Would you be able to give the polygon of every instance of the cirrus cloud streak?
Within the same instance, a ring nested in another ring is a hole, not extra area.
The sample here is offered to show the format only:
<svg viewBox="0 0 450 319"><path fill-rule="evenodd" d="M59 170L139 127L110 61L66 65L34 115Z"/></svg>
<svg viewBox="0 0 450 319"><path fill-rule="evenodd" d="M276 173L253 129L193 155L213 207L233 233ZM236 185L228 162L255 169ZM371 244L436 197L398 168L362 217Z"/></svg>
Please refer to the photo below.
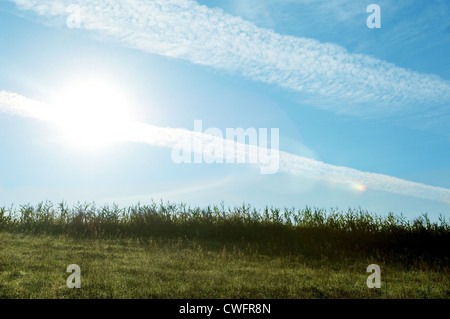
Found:
<svg viewBox="0 0 450 319"><path fill-rule="evenodd" d="M333 165L278 150L279 154L279 171L293 175L309 177L324 181L328 183L342 185L363 185L369 189L378 190L448 203L450 204L450 189L432 186L377 173L365 172L346 167ZM198 132L180 128L162 127L134 121L130 121L120 125L119 132L115 132L114 136L118 136L119 140L139 143L168 148L176 147L180 140L188 138L195 143L202 143L206 146L220 144L225 145L231 143L234 147L242 144L215 136L202 134ZM59 122L57 107L29 99L18 94L0 90L0 112L31 118L55 124ZM276 151L252 145L244 145L246 155L255 148L260 152Z"/></svg>
<svg viewBox="0 0 450 319"><path fill-rule="evenodd" d="M450 83L435 75L418 73L366 55L349 53L344 47L329 43L322 43L314 39L282 35L268 29L258 27L249 21L225 13L220 9L207 7L191 0L159 0L147 1L133 0L121 1L99 0L13 0L20 9L33 11L63 24L71 13L68 9L76 5L80 7L81 28L95 32L110 40L151 53L187 60L197 64L239 73L251 79L275 85L306 94L305 97L321 107L331 108L335 111L363 115L384 114L407 110L411 112L426 112L442 116L450 103Z"/></svg>

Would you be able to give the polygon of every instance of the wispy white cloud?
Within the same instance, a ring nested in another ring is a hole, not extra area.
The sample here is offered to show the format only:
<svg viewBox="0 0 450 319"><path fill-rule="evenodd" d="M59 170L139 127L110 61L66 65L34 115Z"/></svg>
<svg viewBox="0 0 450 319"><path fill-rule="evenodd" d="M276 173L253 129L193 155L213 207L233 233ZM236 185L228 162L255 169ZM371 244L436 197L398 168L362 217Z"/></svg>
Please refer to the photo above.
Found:
<svg viewBox="0 0 450 319"><path fill-rule="evenodd" d="M416 106L428 111L442 112L442 107L447 108L450 102L450 83L437 76L429 74L421 74L369 56L349 53L345 48L334 44L320 42L312 39L281 35L268 29L260 28L252 23L226 13L216 8L209 8L191 0L159 0L149 1L129 0L125 1L87 0L13 0L22 10L31 10L41 15L47 16L65 23L65 19L70 13L66 10L70 5L77 4L81 7L81 27L85 29L95 31L110 39L147 52L183 59L199 64L221 69L238 72L252 79L280 86L312 96L324 98L320 106L325 107L332 107L338 112L345 112L363 114L384 114Z"/></svg>
<svg viewBox="0 0 450 319"><path fill-rule="evenodd" d="M300 156L284 152L279 152L280 167L279 171L290 174L318 179L329 183L348 186L361 185L369 189L378 190L432 200L450 203L450 189L431 186L381 174L360 171L352 168L337 166ZM186 129L162 127L135 122L120 126L124 130L115 136L121 136L121 140L141 143L168 148L172 148L178 144L180 140L187 137L194 141L200 141L204 144L213 143L231 143L240 144L214 136L207 136ZM50 105L32 100L11 92L0 91L0 112L19 115L53 123L60 119L52 114L56 114L54 107ZM247 153L253 146L246 146Z"/></svg>
<svg viewBox="0 0 450 319"><path fill-rule="evenodd" d="M195 182L195 184L190 183L186 186L181 186L177 188L169 187L166 185L158 185L158 189L165 188L169 188L165 191L161 191L161 190L150 193L129 196L121 197L104 198L99 200L99 202L116 203L127 205L132 205L143 200L153 199L155 200L164 199L174 201L182 200L186 196L191 196L195 194L200 194L204 198L204 192L216 188L220 188L233 182L235 178L231 177L226 177L221 179L204 179Z"/></svg>

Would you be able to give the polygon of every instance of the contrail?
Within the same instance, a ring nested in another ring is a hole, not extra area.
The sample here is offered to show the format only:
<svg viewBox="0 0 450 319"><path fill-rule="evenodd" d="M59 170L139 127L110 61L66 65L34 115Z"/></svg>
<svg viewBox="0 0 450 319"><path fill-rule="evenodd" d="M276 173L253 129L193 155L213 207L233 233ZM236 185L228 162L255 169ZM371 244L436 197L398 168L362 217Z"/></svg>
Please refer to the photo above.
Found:
<svg viewBox="0 0 450 319"><path fill-rule="evenodd" d="M295 175L309 177L332 183L344 185L355 184L361 184L370 189L405 195L442 202L450 203L450 189L442 188L414 182L386 175L361 171L346 167L332 165L308 158L280 151L279 156L280 162L279 171ZM162 127L134 121L122 124L120 133L114 136L120 136L120 140L141 143L168 148L172 148L178 145L180 140L187 138L195 142L206 144L217 143L238 145L245 146L245 153L251 152L254 147L259 152L269 151L253 145L245 145L215 136L202 134L190 130L179 128ZM57 124L60 119L56 108L50 105L29 99L21 95L5 91L0 91L0 112L26 117Z"/></svg>
<svg viewBox="0 0 450 319"><path fill-rule="evenodd" d="M149 1L131 0L123 1L89 0L13 0L20 9L33 11L40 15L46 16L62 24L75 13L79 14L80 27L101 34L104 38L151 53L187 60L197 64L240 73L248 78L283 87L312 96L315 105L336 111L366 115L377 114L387 114L400 111L430 112L441 116L450 103L450 83L435 75L418 73L366 55L349 53L344 47L329 43L322 43L314 39L282 35L268 29L258 27L249 21L225 13L220 9L207 7L191 0L159 0ZM78 5L78 12L73 11L74 5Z"/></svg>

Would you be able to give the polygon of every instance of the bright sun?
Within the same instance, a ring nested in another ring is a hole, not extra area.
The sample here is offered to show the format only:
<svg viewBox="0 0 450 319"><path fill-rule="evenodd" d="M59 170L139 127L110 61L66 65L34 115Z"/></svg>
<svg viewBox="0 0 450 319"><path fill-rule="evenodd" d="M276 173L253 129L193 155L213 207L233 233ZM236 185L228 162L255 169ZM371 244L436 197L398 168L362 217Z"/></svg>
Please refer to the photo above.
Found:
<svg viewBox="0 0 450 319"><path fill-rule="evenodd" d="M126 98L119 87L106 81L97 79L89 79L69 86L58 95L54 104L55 108L55 120L64 132L68 142L72 145L86 147L98 147L121 139L123 132L124 126L131 121L129 99Z"/></svg>

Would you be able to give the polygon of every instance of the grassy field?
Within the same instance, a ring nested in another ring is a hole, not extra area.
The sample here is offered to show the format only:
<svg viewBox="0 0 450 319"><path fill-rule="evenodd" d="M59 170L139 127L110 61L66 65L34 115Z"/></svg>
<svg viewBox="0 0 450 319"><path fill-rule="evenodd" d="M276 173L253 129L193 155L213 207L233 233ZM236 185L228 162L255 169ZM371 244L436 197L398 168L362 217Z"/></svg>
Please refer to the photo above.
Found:
<svg viewBox="0 0 450 319"><path fill-rule="evenodd" d="M97 207L85 204L70 208L62 205L41 204L36 207L24 206L17 210L0 208L0 298L450 298L450 267L448 249L450 241L450 227L443 218L439 223L432 223L424 216L412 221L391 215L383 218L360 211L341 212L306 209L300 211L268 209L260 213L245 206L226 210L222 207L190 208L184 205L158 204L120 209L116 207ZM381 269L381 289L369 289L366 284L367 276L366 269L369 264L378 264ZM81 266L81 289L69 289L65 283L69 274L65 270L70 263Z"/></svg>

